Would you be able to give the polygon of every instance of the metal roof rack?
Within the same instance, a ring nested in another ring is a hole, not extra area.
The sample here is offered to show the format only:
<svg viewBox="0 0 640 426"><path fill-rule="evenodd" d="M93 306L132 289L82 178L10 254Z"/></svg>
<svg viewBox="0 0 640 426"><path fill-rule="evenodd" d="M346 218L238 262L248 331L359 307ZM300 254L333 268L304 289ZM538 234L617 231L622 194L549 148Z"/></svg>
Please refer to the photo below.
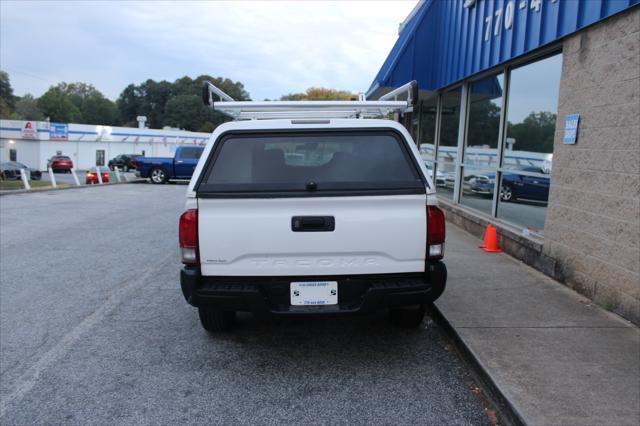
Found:
<svg viewBox="0 0 640 426"><path fill-rule="evenodd" d="M412 81L382 96L379 100L369 101L361 94L359 100L355 101L236 101L210 82L204 81L202 89L202 98L205 105L236 120L275 119L306 119L355 118L387 118L390 113L397 112L402 113L411 112L418 99L418 89L416 81ZM214 96L221 100L214 102Z"/></svg>

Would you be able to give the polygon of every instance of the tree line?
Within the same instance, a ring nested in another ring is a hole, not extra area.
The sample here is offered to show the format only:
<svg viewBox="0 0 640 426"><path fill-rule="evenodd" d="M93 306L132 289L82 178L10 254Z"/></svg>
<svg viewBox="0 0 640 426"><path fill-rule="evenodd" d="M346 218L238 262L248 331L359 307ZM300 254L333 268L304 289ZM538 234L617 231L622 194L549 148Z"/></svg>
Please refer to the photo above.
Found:
<svg viewBox="0 0 640 426"><path fill-rule="evenodd" d="M203 81L210 81L236 100L250 100L250 96L241 82L231 80L227 78L202 75L193 79L186 76L171 82L165 80L159 81L149 79L139 84L129 84L121 93L115 102L106 97L92 85L80 82L72 83L63 82L51 87L41 96L37 98L28 93L23 96L15 96L7 73L0 70L0 118L24 120L43 120L48 119L53 122L59 122L137 127L136 116L147 116L147 126L151 128L174 127L192 131L209 132L229 118L204 106L201 99L201 90ZM279 100L334 100L357 99L357 95L348 91L313 87L302 93L292 93L282 96Z"/></svg>

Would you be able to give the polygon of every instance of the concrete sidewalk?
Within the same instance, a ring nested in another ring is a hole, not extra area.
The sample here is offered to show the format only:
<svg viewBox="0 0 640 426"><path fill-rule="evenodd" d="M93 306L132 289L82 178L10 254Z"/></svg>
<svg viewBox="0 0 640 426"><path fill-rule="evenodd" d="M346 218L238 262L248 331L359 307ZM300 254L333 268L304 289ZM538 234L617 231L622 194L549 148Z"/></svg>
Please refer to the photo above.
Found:
<svg viewBox="0 0 640 426"><path fill-rule="evenodd" d="M587 299L505 254L488 254L479 249L479 240L448 222L445 258L449 273L447 290L435 305L455 331L464 345L523 422L534 425L640 425L640 330L632 324L600 308Z"/></svg>

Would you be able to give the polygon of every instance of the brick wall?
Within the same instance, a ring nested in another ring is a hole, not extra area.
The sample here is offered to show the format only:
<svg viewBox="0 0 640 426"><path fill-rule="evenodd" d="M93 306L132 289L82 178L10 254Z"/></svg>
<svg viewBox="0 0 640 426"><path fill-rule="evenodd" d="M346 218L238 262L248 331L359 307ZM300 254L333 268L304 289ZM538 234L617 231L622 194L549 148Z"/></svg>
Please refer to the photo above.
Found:
<svg viewBox="0 0 640 426"><path fill-rule="evenodd" d="M556 130L550 198L545 227L543 253L556 259L556 276L576 290L606 307L636 323L640 323L640 8L636 7L567 38L563 46L563 67L558 108L558 122ZM577 145L563 145L562 141L565 116L574 113L581 114Z"/></svg>

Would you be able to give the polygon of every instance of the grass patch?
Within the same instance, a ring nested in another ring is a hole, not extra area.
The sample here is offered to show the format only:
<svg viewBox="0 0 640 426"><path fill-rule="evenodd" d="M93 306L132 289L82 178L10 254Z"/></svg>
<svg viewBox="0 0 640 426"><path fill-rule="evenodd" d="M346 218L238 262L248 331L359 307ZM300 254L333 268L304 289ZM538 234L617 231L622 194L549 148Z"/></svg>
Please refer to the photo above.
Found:
<svg viewBox="0 0 640 426"><path fill-rule="evenodd" d="M604 309L610 312L612 312L618 307L618 303L615 301L611 300L607 300L598 304Z"/></svg>
<svg viewBox="0 0 640 426"><path fill-rule="evenodd" d="M0 180L0 190L21 190L25 189L22 180L14 181ZM51 182L45 181L33 181L33 180L29 182L32 189L37 188L51 188ZM64 187L69 185L63 184L58 184L58 187Z"/></svg>

